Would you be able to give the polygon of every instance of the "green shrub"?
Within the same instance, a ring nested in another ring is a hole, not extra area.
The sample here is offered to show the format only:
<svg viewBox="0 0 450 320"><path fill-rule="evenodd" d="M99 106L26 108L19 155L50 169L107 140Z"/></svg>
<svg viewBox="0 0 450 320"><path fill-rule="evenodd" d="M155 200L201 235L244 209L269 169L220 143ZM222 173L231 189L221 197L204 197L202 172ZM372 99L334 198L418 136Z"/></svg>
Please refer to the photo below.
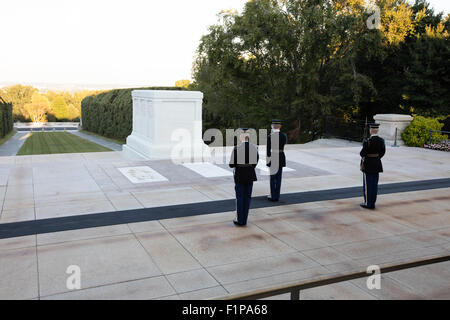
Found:
<svg viewBox="0 0 450 320"><path fill-rule="evenodd" d="M0 99L0 138L1 138L7 135L13 128L12 104L6 102L2 99Z"/></svg>
<svg viewBox="0 0 450 320"><path fill-rule="evenodd" d="M84 98L81 103L81 116L83 129L107 137L115 139L124 139L131 134L132 128L132 101L131 92L138 89L145 90L183 90L182 88L172 87L150 87L148 88L139 88L117 89Z"/></svg>
<svg viewBox="0 0 450 320"><path fill-rule="evenodd" d="M403 140L407 146L422 147L429 142L430 135L429 130L441 130L444 124L439 122L438 119L428 118L420 116L416 116L407 128L403 131L402 136ZM439 133L434 132L432 135L432 140L447 139L447 136Z"/></svg>

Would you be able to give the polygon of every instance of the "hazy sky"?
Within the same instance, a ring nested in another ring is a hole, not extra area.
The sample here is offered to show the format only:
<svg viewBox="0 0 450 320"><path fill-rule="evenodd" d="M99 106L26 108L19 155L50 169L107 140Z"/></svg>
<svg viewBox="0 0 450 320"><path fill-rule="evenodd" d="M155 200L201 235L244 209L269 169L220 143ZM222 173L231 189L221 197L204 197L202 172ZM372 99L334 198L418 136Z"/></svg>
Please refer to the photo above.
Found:
<svg viewBox="0 0 450 320"><path fill-rule="evenodd" d="M173 85L177 79L190 79L192 64L200 37L207 32L207 27L217 21L217 14L223 9L237 8L240 12L247 0L1 0L0 7L1 16L0 21L1 42L0 59L0 82L30 83L34 82L139 85ZM429 0L436 11L450 12L450 0Z"/></svg>

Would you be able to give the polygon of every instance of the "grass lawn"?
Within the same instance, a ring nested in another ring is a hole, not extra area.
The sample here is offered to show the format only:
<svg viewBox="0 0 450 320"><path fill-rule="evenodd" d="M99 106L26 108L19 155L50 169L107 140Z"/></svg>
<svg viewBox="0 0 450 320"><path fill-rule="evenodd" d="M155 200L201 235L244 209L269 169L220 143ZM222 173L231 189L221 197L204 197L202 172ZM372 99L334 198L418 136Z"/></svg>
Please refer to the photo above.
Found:
<svg viewBox="0 0 450 320"><path fill-rule="evenodd" d="M93 152L113 151L110 149L89 141L67 132L32 132L17 154L18 155L54 154L57 153L70 153Z"/></svg>
<svg viewBox="0 0 450 320"><path fill-rule="evenodd" d="M0 146L2 145L12 137L17 131L15 130L11 130L11 132L6 135L2 138L0 140Z"/></svg>
<svg viewBox="0 0 450 320"><path fill-rule="evenodd" d="M92 136L98 137L102 139L107 140L112 142L117 143L121 145L126 144L126 138L124 139L116 139L110 138L100 135L99 134L84 130L81 130L81 132Z"/></svg>

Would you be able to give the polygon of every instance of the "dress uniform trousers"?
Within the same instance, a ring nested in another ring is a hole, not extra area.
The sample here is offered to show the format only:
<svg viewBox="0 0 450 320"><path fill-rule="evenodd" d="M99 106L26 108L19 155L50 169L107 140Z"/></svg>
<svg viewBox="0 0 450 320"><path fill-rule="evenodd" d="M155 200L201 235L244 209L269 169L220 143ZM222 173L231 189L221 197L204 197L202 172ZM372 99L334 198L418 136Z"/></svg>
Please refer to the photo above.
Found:
<svg viewBox="0 0 450 320"><path fill-rule="evenodd" d="M270 183L271 199L275 200L279 200L281 187L282 177L282 173L283 169L281 166L274 175L270 175Z"/></svg>
<svg viewBox="0 0 450 320"><path fill-rule="evenodd" d="M235 183L236 202L237 220L239 224L245 225L247 222L251 199L253 184L253 182L246 183Z"/></svg>
<svg viewBox="0 0 450 320"><path fill-rule="evenodd" d="M375 203L377 198L378 188L379 173L363 173L363 186L364 200L367 207L371 208L375 208Z"/></svg>

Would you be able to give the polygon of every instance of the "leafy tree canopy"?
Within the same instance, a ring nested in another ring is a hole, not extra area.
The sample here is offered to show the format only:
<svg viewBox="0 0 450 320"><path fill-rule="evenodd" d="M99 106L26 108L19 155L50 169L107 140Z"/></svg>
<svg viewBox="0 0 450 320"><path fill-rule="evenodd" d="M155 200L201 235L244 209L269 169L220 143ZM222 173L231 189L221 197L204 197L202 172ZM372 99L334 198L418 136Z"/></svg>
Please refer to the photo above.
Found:
<svg viewBox="0 0 450 320"><path fill-rule="evenodd" d="M423 0L417 0L413 6L402 0L381 0L376 2L380 15L380 28L368 28L368 19L375 12L362 0L254 0L248 2L240 15L234 10L220 12L218 24L210 27L207 34L201 38L193 68L194 88L205 92L205 127L230 128L241 126L260 128L268 127L271 118L284 118L291 142L313 137L321 128L323 116L331 114L345 118L353 117L363 119L385 111L411 113L410 107L416 110L430 110L430 104L421 104L425 99L414 100L411 96L421 91L423 97L441 95L441 99L435 101L431 113L442 113L447 99L448 89L444 89L444 82L436 89L436 83L449 69L445 54L448 49L447 20L443 21L440 14L436 15ZM418 77L425 77L429 91L418 87ZM405 107L402 96L408 96L413 105ZM434 54L443 56L434 60Z"/></svg>

